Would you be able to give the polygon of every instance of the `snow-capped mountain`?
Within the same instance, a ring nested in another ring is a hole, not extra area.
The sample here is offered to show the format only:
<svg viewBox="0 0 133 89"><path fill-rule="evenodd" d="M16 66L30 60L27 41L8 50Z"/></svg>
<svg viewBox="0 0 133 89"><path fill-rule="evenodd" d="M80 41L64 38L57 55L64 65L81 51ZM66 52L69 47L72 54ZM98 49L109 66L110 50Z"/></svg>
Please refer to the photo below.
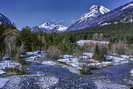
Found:
<svg viewBox="0 0 133 89"><path fill-rule="evenodd" d="M0 13L0 24L4 24L11 25L11 21L8 19L9 18Z"/></svg>
<svg viewBox="0 0 133 89"><path fill-rule="evenodd" d="M48 23L44 23L36 27L36 29L34 29L34 31L38 29L39 29L45 32L62 32L66 31L67 27L63 25L59 24Z"/></svg>
<svg viewBox="0 0 133 89"><path fill-rule="evenodd" d="M78 19L75 23L71 25L69 29L73 30L78 29L82 29L87 27L86 24L90 21L91 21L100 16L109 12L111 11L107 8L103 6L99 5L92 5L87 13L86 13Z"/></svg>
<svg viewBox="0 0 133 89"><path fill-rule="evenodd" d="M100 15L107 13L110 11L109 9L103 6L96 5L92 5L89 10L89 12L85 14L85 15L80 17L79 22L82 22L90 18L94 18L99 16Z"/></svg>
<svg viewBox="0 0 133 89"><path fill-rule="evenodd" d="M103 13L95 15L93 14L94 15L90 15L84 16L87 18L82 20L81 19L81 18L75 23L70 26L67 31L72 31L79 30L92 27L101 26L112 24L125 23L133 22L133 1L129 3L119 7L111 11L103 9L101 10L102 9L97 9L101 12L104 12L105 10L105 13ZM95 11L94 9L90 9L89 13L93 10ZM93 5L92 7L94 7Z"/></svg>
<svg viewBox="0 0 133 89"><path fill-rule="evenodd" d="M129 23L133 22L133 2L131 2L127 4L113 10L109 13L101 17L97 18L98 20L99 18L99 23L97 20L95 23L100 26L111 24L125 23Z"/></svg>

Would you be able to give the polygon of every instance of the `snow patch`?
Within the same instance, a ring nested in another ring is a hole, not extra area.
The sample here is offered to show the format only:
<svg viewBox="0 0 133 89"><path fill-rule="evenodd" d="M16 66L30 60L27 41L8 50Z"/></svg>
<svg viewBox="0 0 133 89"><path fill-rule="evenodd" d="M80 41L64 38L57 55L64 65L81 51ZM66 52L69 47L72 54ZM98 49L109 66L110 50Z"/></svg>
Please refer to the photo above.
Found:
<svg viewBox="0 0 133 89"><path fill-rule="evenodd" d="M89 10L89 12L85 14L85 15L80 17L79 22L79 23L85 21L90 18L94 18L98 16L109 12L110 10L107 8L103 6L97 5L92 5Z"/></svg>
<svg viewBox="0 0 133 89"><path fill-rule="evenodd" d="M55 65L58 64L52 61L43 61L42 64L49 65Z"/></svg>
<svg viewBox="0 0 133 89"><path fill-rule="evenodd" d="M3 74L4 74L7 73L2 70L0 70L0 75Z"/></svg>
<svg viewBox="0 0 133 89"><path fill-rule="evenodd" d="M40 25L39 28L42 28L48 30L55 30L60 31L64 31L69 27L63 26L65 25L53 24L48 23L44 23Z"/></svg>
<svg viewBox="0 0 133 89"><path fill-rule="evenodd" d="M81 40L77 41L77 44L80 46L84 46L86 44L92 44L96 45L97 44L108 45L110 43L107 41L102 41L90 40Z"/></svg>
<svg viewBox="0 0 133 89"><path fill-rule="evenodd" d="M13 68L20 68L21 66L22 65L14 61L3 61L1 62L0 63L0 69Z"/></svg>
<svg viewBox="0 0 133 89"><path fill-rule="evenodd" d="M129 8L129 7L133 7L133 3L130 4L122 8L122 10Z"/></svg>

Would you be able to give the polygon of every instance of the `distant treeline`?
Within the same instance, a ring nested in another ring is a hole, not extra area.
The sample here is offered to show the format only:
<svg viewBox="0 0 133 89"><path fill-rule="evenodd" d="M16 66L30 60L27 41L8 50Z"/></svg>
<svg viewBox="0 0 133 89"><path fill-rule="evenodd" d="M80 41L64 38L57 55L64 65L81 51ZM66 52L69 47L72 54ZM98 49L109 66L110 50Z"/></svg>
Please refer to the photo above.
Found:
<svg viewBox="0 0 133 89"><path fill-rule="evenodd" d="M65 35L71 39L73 39L73 41L76 41L81 39L88 40L86 39L93 40L106 40L112 42L124 41L130 44L132 44L133 42L133 23L118 23L120 24L105 25L107 26L100 27L96 27L85 29L83 29L78 31L66 32L62 34Z"/></svg>
<svg viewBox="0 0 133 89"><path fill-rule="evenodd" d="M101 27L97 27L86 29L81 30L77 31L68 32L60 33L46 33L40 30L39 30L36 32L32 32L30 28L28 27L23 28L21 31L18 31L16 27L14 26L9 26L2 24L0 26L0 53L1 57L7 55L5 56L19 57L19 55L23 52L27 51L42 50L53 51L55 48L57 52L54 53L63 54L67 53L70 54L74 52L78 49L78 50L81 48L76 45L76 41L81 40L106 40L111 42L112 43L111 45L116 43L125 44L130 44L130 47L133 43L133 23L121 23L119 24L114 24L106 26Z"/></svg>

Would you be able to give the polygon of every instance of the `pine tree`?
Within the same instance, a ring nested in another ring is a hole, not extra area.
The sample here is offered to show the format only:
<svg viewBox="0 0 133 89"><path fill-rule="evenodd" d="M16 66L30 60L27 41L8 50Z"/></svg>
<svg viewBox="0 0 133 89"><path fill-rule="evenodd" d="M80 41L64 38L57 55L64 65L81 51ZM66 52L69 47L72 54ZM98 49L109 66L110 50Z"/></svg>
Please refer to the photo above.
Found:
<svg viewBox="0 0 133 89"><path fill-rule="evenodd" d="M105 60L105 56L107 52L106 48L103 47L101 50L97 44L94 52L93 59L100 61L104 61Z"/></svg>

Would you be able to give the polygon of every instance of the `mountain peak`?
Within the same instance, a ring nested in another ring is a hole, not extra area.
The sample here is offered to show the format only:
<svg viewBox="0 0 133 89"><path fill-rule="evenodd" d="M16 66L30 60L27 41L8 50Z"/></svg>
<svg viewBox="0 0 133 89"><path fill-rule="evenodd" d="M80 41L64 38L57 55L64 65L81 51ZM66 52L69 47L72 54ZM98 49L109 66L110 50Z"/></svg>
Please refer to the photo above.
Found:
<svg viewBox="0 0 133 89"><path fill-rule="evenodd" d="M69 27L68 31L80 30L83 29L92 27L101 26L113 24L124 23L129 23L133 22L133 1L129 3L128 3L117 8L111 11L103 6L96 5L92 5L90 8L88 13L87 13L83 16L76 22Z"/></svg>
<svg viewBox="0 0 133 89"><path fill-rule="evenodd" d="M46 32L61 32L66 30L68 28L65 26L60 24L48 23L44 23L38 26L39 28L44 30Z"/></svg>
<svg viewBox="0 0 133 89"><path fill-rule="evenodd" d="M91 6L90 9L91 10L100 8L100 5L95 5L95 4Z"/></svg>
<svg viewBox="0 0 133 89"><path fill-rule="evenodd" d="M80 18L80 22L84 21L88 19L98 17L98 16L109 12L110 10L107 8L101 5L92 5L89 10L88 13L87 13L83 16Z"/></svg>

